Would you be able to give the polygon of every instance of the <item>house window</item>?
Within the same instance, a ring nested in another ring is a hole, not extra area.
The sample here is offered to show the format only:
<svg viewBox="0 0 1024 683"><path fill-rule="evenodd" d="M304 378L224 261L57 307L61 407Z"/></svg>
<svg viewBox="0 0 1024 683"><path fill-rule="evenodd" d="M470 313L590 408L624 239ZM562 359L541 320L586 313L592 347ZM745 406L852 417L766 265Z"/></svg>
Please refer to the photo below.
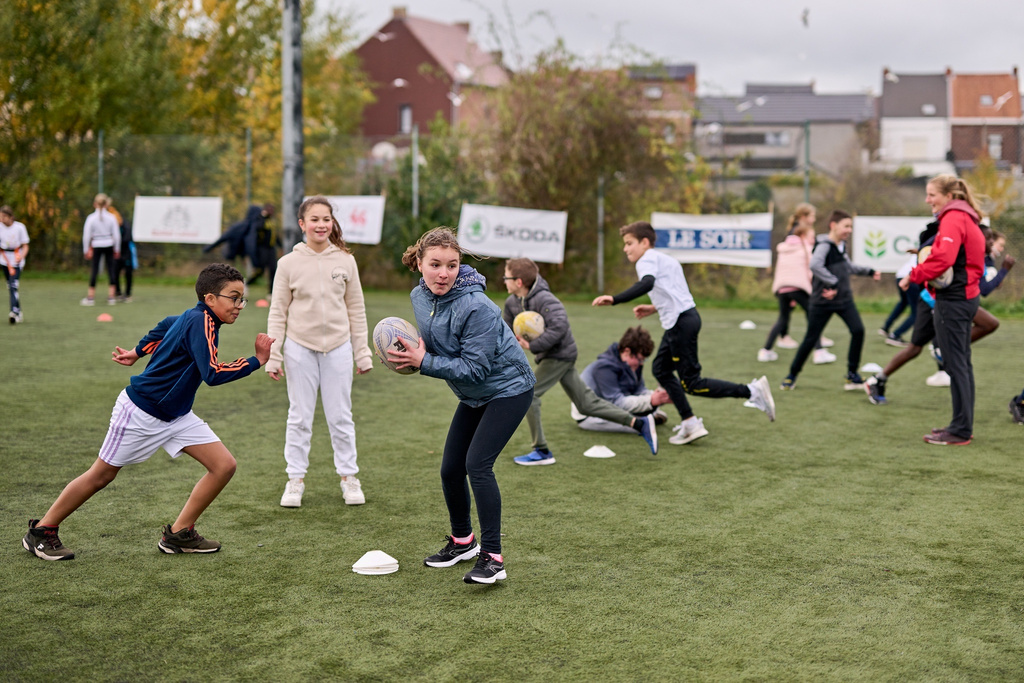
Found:
<svg viewBox="0 0 1024 683"><path fill-rule="evenodd" d="M404 134L411 134L413 124L412 105L408 104L399 105L398 117L399 127L399 133Z"/></svg>
<svg viewBox="0 0 1024 683"><path fill-rule="evenodd" d="M921 109L922 115L929 116L935 115L937 110L935 104L922 104Z"/></svg>
<svg viewBox="0 0 1024 683"><path fill-rule="evenodd" d="M979 100L981 106L993 106L994 100L991 95L983 94L985 95L981 95Z"/></svg>
<svg viewBox="0 0 1024 683"><path fill-rule="evenodd" d="M661 87L656 85L652 85L644 88L643 94L647 99L654 100L660 100L663 96L663 92Z"/></svg>
<svg viewBox="0 0 1024 683"><path fill-rule="evenodd" d="M989 157L994 160L998 160L1002 159L1003 143L1003 139L1001 134L989 134L987 138L987 149Z"/></svg>
<svg viewBox="0 0 1024 683"><path fill-rule="evenodd" d="M775 132L769 132L765 134L765 145L776 147L790 146L791 138L789 131L777 131Z"/></svg>
<svg viewBox="0 0 1024 683"><path fill-rule="evenodd" d="M762 145L766 144L766 134L761 132L726 132L724 135L724 145L731 145L746 146L757 145Z"/></svg>

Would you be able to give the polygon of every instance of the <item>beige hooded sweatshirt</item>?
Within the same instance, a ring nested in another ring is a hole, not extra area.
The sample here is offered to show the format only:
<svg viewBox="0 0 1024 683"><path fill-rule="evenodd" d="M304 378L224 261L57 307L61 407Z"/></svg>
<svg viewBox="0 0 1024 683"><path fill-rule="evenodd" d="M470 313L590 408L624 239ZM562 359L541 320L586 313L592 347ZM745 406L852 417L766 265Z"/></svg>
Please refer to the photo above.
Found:
<svg viewBox="0 0 1024 683"><path fill-rule="evenodd" d="M363 296L356 261L352 255L332 244L319 254L304 243L299 243L278 262L268 320L268 335L275 339L265 371L270 372L280 370L283 362L282 346L285 336L292 342L317 352L326 353L342 345L351 338L356 366L361 370L372 369L372 355L368 345L368 329Z"/></svg>

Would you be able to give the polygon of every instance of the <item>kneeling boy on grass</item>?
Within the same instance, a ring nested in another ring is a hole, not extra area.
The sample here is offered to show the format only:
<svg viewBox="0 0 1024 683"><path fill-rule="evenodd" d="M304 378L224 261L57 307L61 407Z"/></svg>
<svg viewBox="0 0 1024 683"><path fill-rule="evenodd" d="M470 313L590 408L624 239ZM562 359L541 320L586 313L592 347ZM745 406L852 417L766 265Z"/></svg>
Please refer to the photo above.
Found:
<svg viewBox="0 0 1024 683"><path fill-rule="evenodd" d="M763 376L746 385L702 377L698 354L698 337L702 324L680 263L668 255L653 249L657 234L648 222L636 222L619 228L624 244L623 250L630 262L635 263L639 281L625 291L613 296L605 294L594 299L593 306L614 305L627 302L649 293L653 305L643 304L633 307L633 313L638 320L658 312L664 334L652 365L653 375L667 392L683 421L673 429L676 434L669 438L670 443L678 445L689 443L708 434L701 418L695 416L685 394L714 398L743 398L745 406L759 409L766 413L772 422L775 418L775 407L768 380Z"/></svg>
<svg viewBox="0 0 1024 683"><path fill-rule="evenodd" d="M202 381L214 386L246 377L268 361L273 339L261 332L255 339L255 355L226 363L218 362L217 353L220 325L234 323L246 303L243 278L237 269L225 264L211 264L200 273L195 287L199 300L195 307L177 316L166 317L131 350L114 347L113 361L131 367L142 355L153 354L144 372L131 378L129 386L121 392L112 412L108 432L95 462L89 469L67 485L41 520L31 520L22 544L26 550L45 560L72 560L75 554L60 543L57 526L96 493L114 480L122 466L144 462L162 446L173 458L185 452L206 467L207 473L199 480L174 523L165 526L158 547L164 553L216 553L222 545L199 535L194 528L196 521L233 476L237 462L209 426L191 411L196 392Z"/></svg>
<svg viewBox="0 0 1024 683"><path fill-rule="evenodd" d="M514 458L514 462L523 465L553 465L556 459L548 448L541 424L541 396L559 382L581 415L601 418L630 428L646 441L652 453L657 454L657 437L653 416L635 417L628 412L598 397L581 379L575 367L577 349L563 304L553 295L534 262L527 258L514 258L506 262L504 281L510 295L504 304L503 319L511 327L516 316L523 311L535 311L544 318L544 332L531 342L517 336L522 348L535 354L537 364L535 372L537 381L534 387L534 398L527 415L533 447L531 453Z"/></svg>

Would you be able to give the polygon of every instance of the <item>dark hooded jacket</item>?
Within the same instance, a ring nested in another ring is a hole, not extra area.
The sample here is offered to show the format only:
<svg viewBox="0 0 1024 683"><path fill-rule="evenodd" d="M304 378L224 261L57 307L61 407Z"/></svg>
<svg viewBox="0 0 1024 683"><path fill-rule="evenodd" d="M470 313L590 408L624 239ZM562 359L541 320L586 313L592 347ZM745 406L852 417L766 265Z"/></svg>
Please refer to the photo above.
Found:
<svg viewBox="0 0 1024 683"><path fill-rule="evenodd" d="M540 274L525 297L510 295L506 300L502 315L510 329L516 316L523 311L533 311L539 313L544 319L544 332L530 343L530 351L534 353L538 362L549 359L574 362L579 355L564 306L553 294L544 278Z"/></svg>

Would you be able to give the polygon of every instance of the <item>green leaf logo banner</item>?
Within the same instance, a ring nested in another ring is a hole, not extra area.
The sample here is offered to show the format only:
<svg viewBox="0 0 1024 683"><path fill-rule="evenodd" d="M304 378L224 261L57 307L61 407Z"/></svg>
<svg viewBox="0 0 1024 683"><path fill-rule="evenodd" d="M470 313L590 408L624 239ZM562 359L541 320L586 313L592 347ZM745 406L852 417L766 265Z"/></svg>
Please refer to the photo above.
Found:
<svg viewBox="0 0 1024 683"><path fill-rule="evenodd" d="M873 231L866 234L864 250L867 256L873 258L881 258L886 252L886 239L885 234L881 231Z"/></svg>

